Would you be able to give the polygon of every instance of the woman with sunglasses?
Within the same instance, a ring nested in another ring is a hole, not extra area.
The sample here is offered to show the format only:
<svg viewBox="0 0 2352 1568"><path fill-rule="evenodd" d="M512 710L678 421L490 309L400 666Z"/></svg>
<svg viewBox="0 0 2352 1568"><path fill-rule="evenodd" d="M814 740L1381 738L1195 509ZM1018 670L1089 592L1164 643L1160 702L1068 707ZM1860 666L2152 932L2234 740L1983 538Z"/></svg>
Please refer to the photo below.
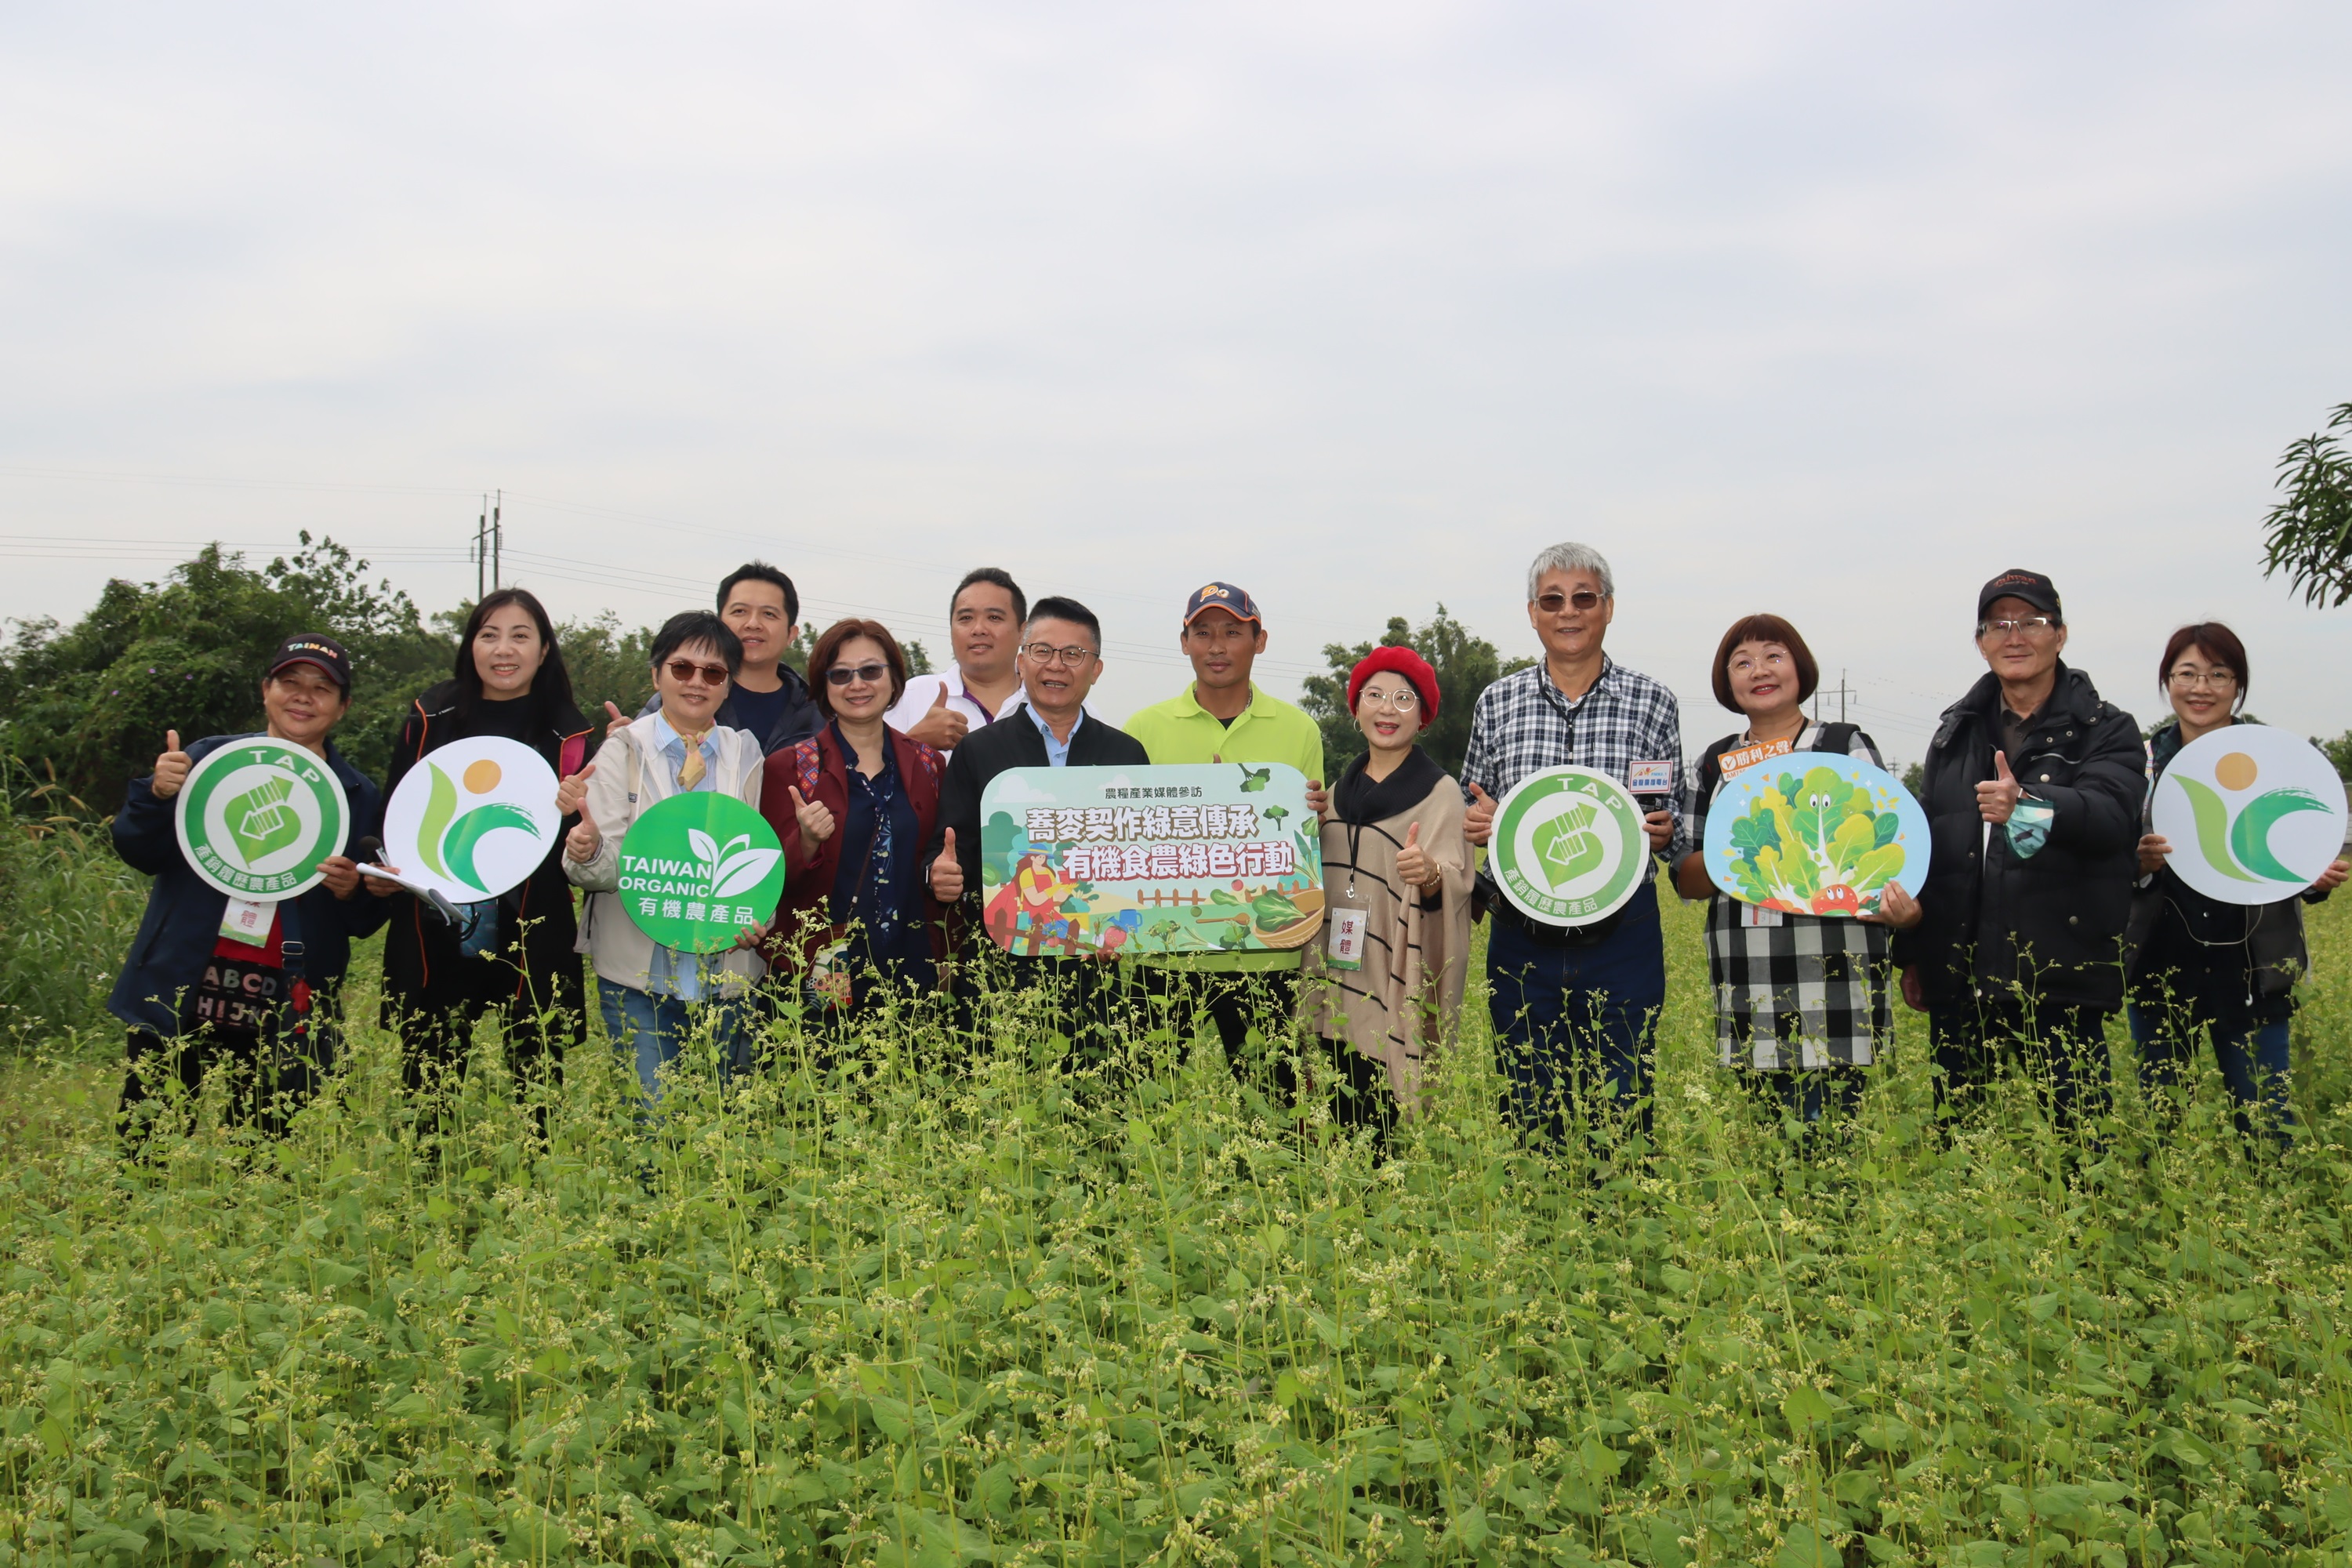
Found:
<svg viewBox="0 0 2352 1568"><path fill-rule="evenodd" d="M885 718L908 688L907 661L895 637L878 622L846 618L825 631L813 647L808 667L816 703L827 721L819 733L768 758L763 812L785 847L788 881L766 952L774 970L793 976L805 1016L844 1022L894 993L936 989L939 927L921 852L937 823L944 761L935 750L889 727Z"/></svg>
<svg viewBox="0 0 2352 1568"><path fill-rule="evenodd" d="M634 1064L648 1102L658 1097L659 1076L706 1018L714 1033L722 1073L748 1064L748 999L766 966L743 944L723 954L688 954L656 943L629 917L617 898L620 843L639 816L656 803L683 793L708 791L731 795L756 809L761 805L763 758L759 741L746 731L718 725L717 715L742 658L741 643L724 620L710 612L687 612L671 617L654 637L650 662L659 705L611 734L592 773L559 798L585 812L565 843L565 869L572 883L589 891L582 943L595 962L600 1010L611 1043Z"/></svg>
<svg viewBox="0 0 2352 1568"><path fill-rule="evenodd" d="M2197 1052L2199 1036L2210 1033L2219 1067L2237 1108L2240 1132L2254 1132L2253 1108L2262 1106L2263 1133L2283 1144L2291 1139L2294 1119L2289 1100L2290 1017L2296 1005L2293 986L2310 968L2301 905L2318 902L2347 880L2347 862L2339 858L2305 892L2267 906L2229 905L2198 893L2168 865L2174 847L2150 831L2138 840L2140 881L2133 900L2127 939L2128 1018L2150 1101L2161 1108L2167 1102L2153 1091L2174 1086ZM2221 623L2180 626L2168 642L2158 675L2174 714L2146 742L2149 791L2185 745L2210 733L2248 721L2239 716L2250 682L2247 654L2239 637Z"/></svg>

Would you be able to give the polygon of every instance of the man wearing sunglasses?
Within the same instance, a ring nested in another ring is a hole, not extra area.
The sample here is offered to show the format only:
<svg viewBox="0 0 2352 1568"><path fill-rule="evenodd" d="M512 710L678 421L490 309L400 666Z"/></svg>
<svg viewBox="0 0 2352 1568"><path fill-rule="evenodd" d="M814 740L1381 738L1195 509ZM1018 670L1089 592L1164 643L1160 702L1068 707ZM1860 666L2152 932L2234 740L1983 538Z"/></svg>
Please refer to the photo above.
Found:
<svg viewBox="0 0 2352 1568"><path fill-rule="evenodd" d="M1465 826L1474 846L1490 842L1498 799L1528 775L1562 764L1585 767L1626 784L1644 805L1650 849L1671 867L1685 850L1679 705L1665 686L1609 659L1602 647L1614 611L1613 579L1605 559L1589 545L1566 542L1540 552L1529 568L1528 614L1545 650L1543 662L1495 681L1477 700L1462 777L1470 805ZM1647 1134L1656 1022L1665 992L1663 939L1654 877L1613 914L1586 926L1563 928L1529 921L1481 875L1483 902L1494 918L1488 949L1491 1019L1514 1119L1532 1138L1558 1144L1568 1135L1570 1109L1612 1099Z"/></svg>
<svg viewBox="0 0 2352 1568"><path fill-rule="evenodd" d="M1139 742L1086 711L1086 698L1102 672L1100 626L1096 615L1076 601L1054 595L1035 602L1023 630L1018 662L1024 683L1022 706L966 736L955 749L941 786L938 837L928 848L929 878L934 899L959 910L966 935L957 986L968 1002L971 999L974 950L989 945L982 932L982 798L990 782L1012 767L1139 766L1150 760ZM1024 987L1054 976L1062 981L1083 1022L1098 1022L1108 998L1092 960L1002 955L1011 963L1012 984Z"/></svg>

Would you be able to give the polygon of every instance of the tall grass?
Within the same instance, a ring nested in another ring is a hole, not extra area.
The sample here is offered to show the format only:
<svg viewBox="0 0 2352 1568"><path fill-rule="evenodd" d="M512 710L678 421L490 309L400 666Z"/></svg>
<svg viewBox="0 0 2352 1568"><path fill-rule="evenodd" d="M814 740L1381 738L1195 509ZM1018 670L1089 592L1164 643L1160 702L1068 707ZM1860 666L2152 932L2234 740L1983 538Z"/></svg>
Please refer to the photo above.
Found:
<svg viewBox="0 0 2352 1568"><path fill-rule="evenodd" d="M113 853L103 825L94 825L85 805L12 757L0 752L0 1056L22 1055L37 1047L50 1054L92 1045L117 1033L103 1005L143 908L146 879L130 870Z"/></svg>
<svg viewBox="0 0 2352 1568"><path fill-rule="evenodd" d="M861 1042L848 1079L821 1079L787 1026L777 1068L727 1093L690 1066L650 1124L602 1048L574 1059L539 1150L495 1069L477 1074L439 1152L419 1152L389 1041L360 1029L341 1087L278 1145L249 1145L207 1124L142 1170L118 1160L88 1074L32 1063L7 1088L47 1106L0 1178L0 1563L2344 1563L2352 1560L2352 1331L2347 1331L2347 928L2339 910L2319 921L2320 980L2298 1028L2305 1137L2284 1159L2241 1144L2210 1070L2168 1140L2126 1090L2108 1148L2071 1180L2031 1096L2009 1085L1985 1124L1937 1133L1915 1020L1844 1143L1800 1161L1715 1064L1695 917L1675 909L1654 1159L1605 1148L1589 1171L1524 1152L1503 1127L1481 1008L1388 1163L1317 1127L1303 1134L1244 1104L1210 1042L1139 1041L1152 1068L1129 1095L1073 1099L1047 1016L1009 1016L975 1071L950 1073L937 1028L910 1016Z"/></svg>

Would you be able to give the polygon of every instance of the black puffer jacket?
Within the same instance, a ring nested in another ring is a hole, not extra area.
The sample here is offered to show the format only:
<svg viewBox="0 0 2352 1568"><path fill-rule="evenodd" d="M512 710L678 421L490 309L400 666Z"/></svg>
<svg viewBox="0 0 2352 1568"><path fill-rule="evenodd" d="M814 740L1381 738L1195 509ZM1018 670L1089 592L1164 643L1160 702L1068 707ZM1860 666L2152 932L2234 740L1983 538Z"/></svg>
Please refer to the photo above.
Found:
<svg viewBox="0 0 2352 1568"><path fill-rule="evenodd" d="M2143 745L2133 717L2101 699L2088 676L2060 663L2053 693L2011 772L2029 795L2055 808L2047 840L2030 858L2016 855L2005 828L1988 829L1979 812L1975 785L1997 777L1993 753L2000 745L2000 683L1990 673L1945 712L1926 760L1922 805L1931 826L1932 866L1920 897L1925 917L1918 928L1897 934L1892 952L1898 966L1918 966L1930 1009L1961 1004L1978 991L2005 994L2013 983L2034 999L2116 1009L2124 1000L2123 943L2131 908L2145 783Z"/></svg>

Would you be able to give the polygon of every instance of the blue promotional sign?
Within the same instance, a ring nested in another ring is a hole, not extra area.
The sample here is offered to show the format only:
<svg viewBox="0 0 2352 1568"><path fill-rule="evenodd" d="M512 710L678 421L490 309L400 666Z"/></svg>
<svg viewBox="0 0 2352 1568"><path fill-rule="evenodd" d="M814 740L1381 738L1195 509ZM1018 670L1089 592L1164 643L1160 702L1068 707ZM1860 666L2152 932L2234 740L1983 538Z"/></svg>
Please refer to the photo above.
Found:
<svg viewBox="0 0 2352 1568"><path fill-rule="evenodd" d="M1791 913L1848 917L1876 910L1885 887L1895 882L1916 896L1928 872L1929 827L1921 807L1894 776L1862 759L1831 752L1787 752L1754 763L1725 779L1708 811L1703 852L1708 875L1717 888L1742 902Z"/></svg>

